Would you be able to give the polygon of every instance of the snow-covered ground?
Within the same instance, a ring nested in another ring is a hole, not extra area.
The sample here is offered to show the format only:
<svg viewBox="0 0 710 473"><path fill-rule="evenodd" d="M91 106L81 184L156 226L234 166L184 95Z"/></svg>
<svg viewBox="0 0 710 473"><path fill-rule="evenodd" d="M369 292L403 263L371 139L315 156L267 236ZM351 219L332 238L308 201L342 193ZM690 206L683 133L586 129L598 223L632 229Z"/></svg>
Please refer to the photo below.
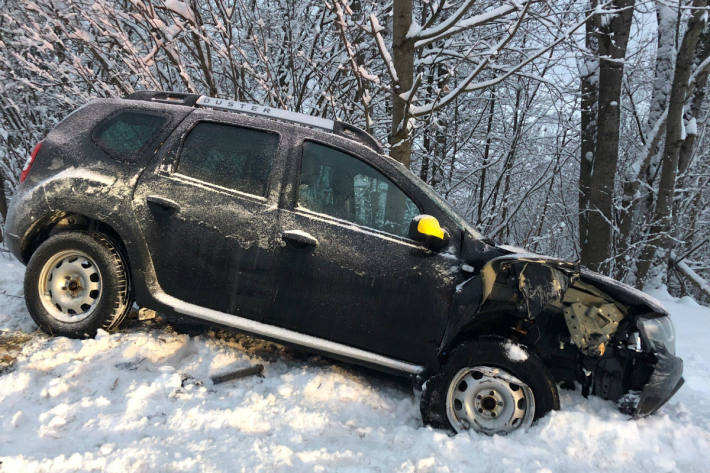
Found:
<svg viewBox="0 0 710 473"><path fill-rule="evenodd" d="M685 386L656 416L636 421L627 420L611 403L595 398L584 399L578 392L562 391L562 409L537 422L527 433L488 437L471 433L454 436L422 426L415 397L408 385L377 374L246 337L221 333L191 337L180 335L161 324L131 321L121 334L100 333L95 339L82 341L48 337L36 331L22 300L23 267L0 251L0 359L14 354L12 340L27 338L11 370L0 368L0 472L67 471L146 472L275 472L279 471L482 472L708 472L710 463L710 310L689 299L674 299L663 293L655 293L672 311L677 330L678 351L685 361ZM252 377L217 385L210 383L209 376L256 363L265 364L264 378Z"/></svg>

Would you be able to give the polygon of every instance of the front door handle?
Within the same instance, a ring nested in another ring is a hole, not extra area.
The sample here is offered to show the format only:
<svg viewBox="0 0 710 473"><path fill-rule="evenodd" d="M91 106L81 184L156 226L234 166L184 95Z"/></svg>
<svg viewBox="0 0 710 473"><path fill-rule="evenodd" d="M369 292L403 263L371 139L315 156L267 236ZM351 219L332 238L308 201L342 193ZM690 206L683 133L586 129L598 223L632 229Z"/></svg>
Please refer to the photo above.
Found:
<svg viewBox="0 0 710 473"><path fill-rule="evenodd" d="M309 246L314 247L318 245L318 240L307 232L300 230L287 230L282 233L282 237L285 241L289 242L294 243L299 247L304 247Z"/></svg>
<svg viewBox="0 0 710 473"><path fill-rule="evenodd" d="M157 209L165 213L171 212L176 212L180 210L179 204L172 200L162 197L155 195L149 195L145 198L147 202L152 209Z"/></svg>

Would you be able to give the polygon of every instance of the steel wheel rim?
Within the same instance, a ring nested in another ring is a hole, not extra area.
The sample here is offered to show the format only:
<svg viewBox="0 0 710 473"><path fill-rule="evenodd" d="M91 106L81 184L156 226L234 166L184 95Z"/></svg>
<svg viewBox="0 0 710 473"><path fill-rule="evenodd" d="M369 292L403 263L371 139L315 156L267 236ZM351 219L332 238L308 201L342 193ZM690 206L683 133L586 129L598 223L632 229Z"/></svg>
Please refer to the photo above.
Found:
<svg viewBox="0 0 710 473"><path fill-rule="evenodd" d="M531 388L516 377L502 369L488 366L464 367L454 377L449 386L446 399L446 409L449 422L458 433L469 429L488 434L506 434L518 429L527 429L533 422L535 411L535 401Z"/></svg>
<svg viewBox="0 0 710 473"><path fill-rule="evenodd" d="M102 293L102 280L101 273L94 260L85 253L78 250L67 250L56 253L43 266L39 276L38 289L40 300L47 313L56 320L67 323L76 323L84 320L91 316L96 309Z"/></svg>

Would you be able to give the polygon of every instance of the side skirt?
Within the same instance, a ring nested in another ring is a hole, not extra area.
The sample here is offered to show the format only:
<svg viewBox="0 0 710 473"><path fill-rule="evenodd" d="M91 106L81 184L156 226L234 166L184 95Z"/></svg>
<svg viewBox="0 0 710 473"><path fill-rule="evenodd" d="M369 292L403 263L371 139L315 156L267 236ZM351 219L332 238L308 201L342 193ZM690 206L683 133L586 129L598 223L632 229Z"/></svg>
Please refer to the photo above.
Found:
<svg viewBox="0 0 710 473"><path fill-rule="evenodd" d="M423 371L424 367L380 355L338 343L252 320L199 306L183 301L161 291L153 295L157 301L171 308L176 312L210 322L230 327L246 332L324 352L348 359L356 360L396 371L414 375L418 375Z"/></svg>

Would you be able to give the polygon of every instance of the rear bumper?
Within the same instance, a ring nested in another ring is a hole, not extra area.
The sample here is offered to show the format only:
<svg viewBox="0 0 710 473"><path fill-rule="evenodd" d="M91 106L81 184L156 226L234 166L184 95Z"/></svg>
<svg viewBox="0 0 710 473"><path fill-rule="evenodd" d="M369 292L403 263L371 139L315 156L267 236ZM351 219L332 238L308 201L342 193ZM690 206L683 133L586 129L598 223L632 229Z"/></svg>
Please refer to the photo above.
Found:
<svg viewBox="0 0 710 473"><path fill-rule="evenodd" d="M10 202L8 208L8 210L3 230L3 239L11 253L17 258L21 260L21 238L20 234L21 220L18 208L19 201L23 200L19 191L18 191Z"/></svg>
<svg viewBox="0 0 710 473"><path fill-rule="evenodd" d="M21 251L20 250L20 236L13 234L6 230L3 234L4 241L12 254L19 259Z"/></svg>
<svg viewBox="0 0 710 473"><path fill-rule="evenodd" d="M654 413L676 393L684 383L684 379L682 378L683 364L682 359L671 354L666 350L656 351L657 362L651 375L648 381L644 387L639 398L638 405L633 413L634 417L643 417Z"/></svg>
<svg viewBox="0 0 710 473"><path fill-rule="evenodd" d="M49 208L45 201L42 187L38 185L29 189L26 182L18 187L8 206L8 211L3 230L3 236L8 248L17 259L26 264L27 262L23 256L24 248L27 242L27 237L31 229L41 218L49 213Z"/></svg>

